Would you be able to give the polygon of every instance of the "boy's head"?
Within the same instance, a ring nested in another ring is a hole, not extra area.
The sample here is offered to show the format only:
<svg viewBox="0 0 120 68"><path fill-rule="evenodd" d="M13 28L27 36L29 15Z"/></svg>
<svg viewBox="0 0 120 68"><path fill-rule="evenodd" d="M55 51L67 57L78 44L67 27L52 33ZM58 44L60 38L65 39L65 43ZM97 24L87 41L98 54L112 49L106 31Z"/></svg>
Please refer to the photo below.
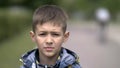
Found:
<svg viewBox="0 0 120 68"><path fill-rule="evenodd" d="M33 21L32 28L34 33L36 30L36 25L42 25L48 22L54 25L57 25L62 27L64 33L66 30L67 26L66 22L67 22L68 15L67 17L67 14L64 12L65 11L60 8L54 5L47 5L40 7L37 9L36 10L34 13L33 17Z"/></svg>
<svg viewBox="0 0 120 68"><path fill-rule="evenodd" d="M41 7L36 10L33 16L33 31L30 32L30 35L34 43L35 42L37 44L40 56L49 57L53 57L58 56L59 52L60 52L62 43L66 42L69 36L69 32L66 31L67 25L66 23L67 17L66 13L60 8L56 6L52 5L48 5Z"/></svg>

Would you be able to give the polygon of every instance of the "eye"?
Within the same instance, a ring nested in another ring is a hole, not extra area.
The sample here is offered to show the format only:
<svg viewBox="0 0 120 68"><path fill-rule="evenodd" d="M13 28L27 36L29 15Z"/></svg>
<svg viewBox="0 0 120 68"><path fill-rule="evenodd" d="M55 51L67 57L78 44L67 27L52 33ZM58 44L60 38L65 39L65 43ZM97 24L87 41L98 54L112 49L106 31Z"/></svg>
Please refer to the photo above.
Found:
<svg viewBox="0 0 120 68"><path fill-rule="evenodd" d="M60 34L58 33L53 33L52 35L56 37L60 36Z"/></svg>
<svg viewBox="0 0 120 68"><path fill-rule="evenodd" d="M37 35L41 36L46 36L48 34L44 33L41 33Z"/></svg>

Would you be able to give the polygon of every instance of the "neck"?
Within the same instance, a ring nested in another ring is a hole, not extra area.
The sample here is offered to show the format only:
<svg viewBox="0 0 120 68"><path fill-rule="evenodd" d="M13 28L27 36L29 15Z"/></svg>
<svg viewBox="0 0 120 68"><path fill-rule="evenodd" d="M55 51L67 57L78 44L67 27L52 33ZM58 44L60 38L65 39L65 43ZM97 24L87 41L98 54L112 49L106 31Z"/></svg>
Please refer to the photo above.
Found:
<svg viewBox="0 0 120 68"><path fill-rule="evenodd" d="M56 62L58 58L59 54L58 54L53 57L48 57L43 55L39 53L39 56L40 64L47 65L55 65Z"/></svg>

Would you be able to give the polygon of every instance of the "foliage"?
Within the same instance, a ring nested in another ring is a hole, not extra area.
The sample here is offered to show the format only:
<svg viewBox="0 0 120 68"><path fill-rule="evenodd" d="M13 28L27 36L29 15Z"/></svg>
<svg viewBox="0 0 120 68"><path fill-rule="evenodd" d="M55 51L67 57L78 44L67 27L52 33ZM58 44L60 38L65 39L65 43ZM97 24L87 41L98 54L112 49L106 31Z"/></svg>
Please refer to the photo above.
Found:
<svg viewBox="0 0 120 68"><path fill-rule="evenodd" d="M91 16L93 15L95 10L100 7L104 7L109 9L107 10L110 10L110 12L114 19L115 16L116 18L116 14L119 13L120 9L120 0L61 0L60 5L61 5L69 11L71 12L78 11L83 11L86 15Z"/></svg>
<svg viewBox="0 0 120 68"><path fill-rule="evenodd" d="M19 32L20 34L21 29L22 31L24 27L25 29L29 24L30 26L31 19L32 15L31 17L31 12L27 10L23 10L25 9L21 8L22 9L18 8L20 9L13 7L11 8L5 9L1 9L0 14L0 41L1 41L10 37L18 34Z"/></svg>

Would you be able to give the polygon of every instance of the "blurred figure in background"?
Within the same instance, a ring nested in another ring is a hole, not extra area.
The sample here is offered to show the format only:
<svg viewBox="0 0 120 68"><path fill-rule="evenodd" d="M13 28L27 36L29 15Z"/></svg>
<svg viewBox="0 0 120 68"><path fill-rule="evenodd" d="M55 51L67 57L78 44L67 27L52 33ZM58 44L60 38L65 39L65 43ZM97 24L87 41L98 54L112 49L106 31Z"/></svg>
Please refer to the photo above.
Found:
<svg viewBox="0 0 120 68"><path fill-rule="evenodd" d="M98 8L95 13L96 19L98 23L99 29L99 42L101 43L105 43L107 41L106 32L106 28L110 19L110 14L107 8Z"/></svg>

